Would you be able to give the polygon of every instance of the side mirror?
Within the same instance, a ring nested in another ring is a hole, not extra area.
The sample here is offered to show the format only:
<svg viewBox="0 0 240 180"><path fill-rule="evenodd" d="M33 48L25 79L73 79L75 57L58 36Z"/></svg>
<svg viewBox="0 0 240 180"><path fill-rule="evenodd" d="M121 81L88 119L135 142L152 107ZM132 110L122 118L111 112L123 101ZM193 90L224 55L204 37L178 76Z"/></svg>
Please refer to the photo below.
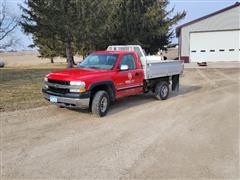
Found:
<svg viewBox="0 0 240 180"><path fill-rule="evenodd" d="M129 69L128 65L121 65L120 69L121 71L125 71L129 70Z"/></svg>

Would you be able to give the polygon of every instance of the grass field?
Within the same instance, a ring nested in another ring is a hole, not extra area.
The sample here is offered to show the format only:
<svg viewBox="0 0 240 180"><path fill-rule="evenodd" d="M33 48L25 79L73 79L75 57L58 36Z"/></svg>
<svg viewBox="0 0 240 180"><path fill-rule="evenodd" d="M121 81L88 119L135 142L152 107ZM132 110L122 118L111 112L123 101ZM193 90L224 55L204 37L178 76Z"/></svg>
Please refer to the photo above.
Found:
<svg viewBox="0 0 240 180"><path fill-rule="evenodd" d="M57 66L53 68L45 68L41 67L35 68L17 68L19 69L13 68L14 69L9 68L0 70L0 112L7 111L11 111L30 108L39 107L48 103L42 98L41 90L44 76L52 71L60 68L64 68L64 66Z"/></svg>
<svg viewBox="0 0 240 180"><path fill-rule="evenodd" d="M51 64L49 59L39 58L39 54L36 52L17 52L15 53L0 53L0 59L5 62L7 68L19 68L26 67L30 68L34 66L40 66L47 67L56 66L56 64L61 65L66 65L66 59L64 58L58 57L54 58L54 64ZM82 57L80 56L75 56L74 58L76 63L81 61Z"/></svg>
<svg viewBox="0 0 240 180"><path fill-rule="evenodd" d="M41 90L44 76L53 70L66 68L66 59L58 57L54 59L55 64L51 64L49 59L45 59L39 58L39 54L36 52L17 52L15 53L0 53L0 59L4 61L6 65L5 68L0 69L0 112L8 111L12 111L24 109L33 108L45 105L47 103L42 97ZM74 61L78 62L83 58L80 56L76 56Z"/></svg>

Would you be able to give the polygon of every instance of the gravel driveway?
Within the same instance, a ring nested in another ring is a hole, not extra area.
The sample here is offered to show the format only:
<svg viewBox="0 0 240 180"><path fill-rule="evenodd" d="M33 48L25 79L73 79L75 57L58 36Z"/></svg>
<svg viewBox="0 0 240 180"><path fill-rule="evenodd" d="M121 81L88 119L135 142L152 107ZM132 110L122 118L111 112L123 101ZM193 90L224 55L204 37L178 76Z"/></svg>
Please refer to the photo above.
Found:
<svg viewBox="0 0 240 180"><path fill-rule="evenodd" d="M2 179L9 179L70 179L140 179L201 178L208 179L212 178L235 179L239 178L239 93L239 69L187 69L181 83L181 89L178 95L171 94L171 98L166 101L155 101L151 95L141 95L121 100L112 106L107 117L101 119L97 119L86 111L76 111L58 108L52 105L35 109L21 111L0 113L1 123Z"/></svg>

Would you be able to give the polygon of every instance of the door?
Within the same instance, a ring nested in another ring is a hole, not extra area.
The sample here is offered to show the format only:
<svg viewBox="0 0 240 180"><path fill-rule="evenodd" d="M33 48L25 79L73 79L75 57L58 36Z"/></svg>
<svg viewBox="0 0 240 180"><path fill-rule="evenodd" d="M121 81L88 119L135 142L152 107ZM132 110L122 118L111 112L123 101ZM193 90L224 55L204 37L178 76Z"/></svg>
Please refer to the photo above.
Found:
<svg viewBox="0 0 240 180"><path fill-rule="evenodd" d="M143 74L142 70L137 68L135 60L133 55L131 54L125 54L127 55L123 55L118 65L118 70L115 77L115 84L117 92L117 98L133 95L140 93L143 89ZM122 65L126 65L128 66L128 70L120 70L120 68Z"/></svg>
<svg viewBox="0 0 240 180"><path fill-rule="evenodd" d="M190 61L193 62L207 62L228 61L240 61L240 45L239 41L240 37L240 30L231 30L227 31L205 32L201 32L191 33L190 36Z"/></svg>

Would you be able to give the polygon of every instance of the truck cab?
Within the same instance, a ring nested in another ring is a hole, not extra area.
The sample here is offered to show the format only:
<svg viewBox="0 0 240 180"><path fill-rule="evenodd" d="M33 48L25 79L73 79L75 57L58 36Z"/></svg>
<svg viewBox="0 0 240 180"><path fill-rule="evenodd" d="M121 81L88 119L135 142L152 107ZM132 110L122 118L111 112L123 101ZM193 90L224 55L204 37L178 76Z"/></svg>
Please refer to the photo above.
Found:
<svg viewBox="0 0 240 180"><path fill-rule="evenodd" d="M89 55L74 69L67 69L53 72L47 75L44 80L44 86L42 90L44 98L60 107L77 108L86 109L90 108L93 113L101 117L107 114L110 104L117 99L139 94L139 93L152 91L156 93L156 98L164 100L168 98L170 80L174 79L174 75L170 77L166 75L158 78L154 77L153 79L146 79L147 76L146 71L146 64L143 65L137 52L133 51L112 51L108 50L106 51L98 51ZM175 79L180 78L176 74ZM176 80L175 87L178 82ZM178 75L180 72L176 72Z"/></svg>

